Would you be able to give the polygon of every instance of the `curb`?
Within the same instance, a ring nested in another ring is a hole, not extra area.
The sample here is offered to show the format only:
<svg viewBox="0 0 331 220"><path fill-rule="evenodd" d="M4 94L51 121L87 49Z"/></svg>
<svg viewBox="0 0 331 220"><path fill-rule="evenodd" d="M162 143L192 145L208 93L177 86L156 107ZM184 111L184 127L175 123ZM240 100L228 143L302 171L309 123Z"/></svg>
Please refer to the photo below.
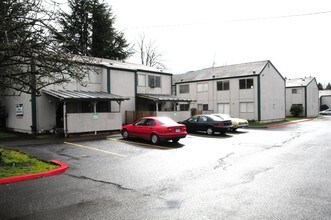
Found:
<svg viewBox="0 0 331 220"><path fill-rule="evenodd" d="M274 128L283 127L291 124L295 124L297 123L309 121L313 120L315 119L304 119L302 120L298 120L285 123L276 124L268 126L266 127L269 128Z"/></svg>
<svg viewBox="0 0 331 220"><path fill-rule="evenodd" d="M5 184L23 181L28 180L45 177L61 174L61 173L66 172L64 171L70 167L65 163L57 160L53 160L50 162L60 166L60 168L55 169L48 171L38 173L22 175L23 176L18 176L8 177L0 179L0 184Z"/></svg>

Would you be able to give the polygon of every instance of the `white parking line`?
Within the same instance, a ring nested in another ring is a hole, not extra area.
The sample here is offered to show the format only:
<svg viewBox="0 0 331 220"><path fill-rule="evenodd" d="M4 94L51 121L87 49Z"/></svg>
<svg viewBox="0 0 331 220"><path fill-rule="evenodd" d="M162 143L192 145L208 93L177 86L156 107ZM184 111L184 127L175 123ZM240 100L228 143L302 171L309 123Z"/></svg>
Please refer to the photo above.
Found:
<svg viewBox="0 0 331 220"><path fill-rule="evenodd" d="M124 140L122 139L110 138L106 138L113 141L114 141L126 143L135 144L143 146L151 147L152 148L167 149L174 149L172 148L166 147L155 145L143 143L136 142Z"/></svg>
<svg viewBox="0 0 331 220"><path fill-rule="evenodd" d="M97 151L109 154L118 156L123 157L127 157L124 155L108 151L93 147L83 145L69 142L64 142L64 144L67 144L73 146L84 148Z"/></svg>

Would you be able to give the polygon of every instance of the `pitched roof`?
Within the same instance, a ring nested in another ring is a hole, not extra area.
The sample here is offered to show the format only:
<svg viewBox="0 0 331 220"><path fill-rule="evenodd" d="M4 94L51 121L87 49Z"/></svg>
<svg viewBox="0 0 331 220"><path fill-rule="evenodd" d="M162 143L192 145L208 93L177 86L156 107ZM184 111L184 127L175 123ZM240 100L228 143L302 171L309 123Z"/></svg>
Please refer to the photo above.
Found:
<svg viewBox="0 0 331 220"><path fill-rule="evenodd" d="M319 97L326 96L331 96L331 90L320 90L319 93Z"/></svg>
<svg viewBox="0 0 331 220"><path fill-rule="evenodd" d="M107 59L94 57L80 56L76 56L75 59L81 62L84 62L96 65L101 65L107 67L120 69L124 69L134 71L145 71L163 74L173 74L165 72L163 70L148 66L140 64L128 63L123 61Z"/></svg>
<svg viewBox="0 0 331 220"><path fill-rule="evenodd" d="M259 75L262 71L264 68L270 61L266 60L267 61L261 61L246 63L230 65L210 68L203 69L201 70L193 71L182 74L177 74L173 75L173 83L196 81L212 79L230 78L237 77L242 77L255 75Z"/></svg>
<svg viewBox="0 0 331 220"><path fill-rule="evenodd" d="M306 77L304 78L298 78L290 79L286 79L286 87L297 87L308 86L308 85L311 81L315 79L314 77Z"/></svg>

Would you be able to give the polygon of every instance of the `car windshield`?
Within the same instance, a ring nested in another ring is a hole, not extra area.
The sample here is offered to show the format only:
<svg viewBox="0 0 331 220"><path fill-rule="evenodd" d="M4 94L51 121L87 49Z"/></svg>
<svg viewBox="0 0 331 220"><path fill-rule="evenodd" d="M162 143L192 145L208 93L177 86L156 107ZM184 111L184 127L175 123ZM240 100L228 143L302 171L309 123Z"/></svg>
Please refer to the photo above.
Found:
<svg viewBox="0 0 331 220"><path fill-rule="evenodd" d="M179 124L170 118L164 117L159 117L161 118L157 118L160 124L163 125L172 126L177 125Z"/></svg>

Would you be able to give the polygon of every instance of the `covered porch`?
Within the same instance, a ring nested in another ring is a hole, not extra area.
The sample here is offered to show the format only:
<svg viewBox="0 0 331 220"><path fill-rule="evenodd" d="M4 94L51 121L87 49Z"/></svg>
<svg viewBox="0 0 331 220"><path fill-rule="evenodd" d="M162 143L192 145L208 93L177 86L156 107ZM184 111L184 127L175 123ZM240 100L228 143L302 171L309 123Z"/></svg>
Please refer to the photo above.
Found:
<svg viewBox="0 0 331 220"><path fill-rule="evenodd" d="M190 107L189 109L190 103L195 100L181 98L173 95L155 94L137 94L137 103L136 112L148 112L149 115L158 116L163 116L171 118L176 121L181 121L186 119L191 116ZM185 105L185 108L180 107ZM147 116L146 114L143 116Z"/></svg>
<svg viewBox="0 0 331 220"><path fill-rule="evenodd" d="M43 90L44 93L57 99L58 103L56 113L57 126L61 127L62 125L65 138L71 133L94 132L112 130L119 130L122 125L121 102L130 99L118 95L101 92L57 90Z"/></svg>

